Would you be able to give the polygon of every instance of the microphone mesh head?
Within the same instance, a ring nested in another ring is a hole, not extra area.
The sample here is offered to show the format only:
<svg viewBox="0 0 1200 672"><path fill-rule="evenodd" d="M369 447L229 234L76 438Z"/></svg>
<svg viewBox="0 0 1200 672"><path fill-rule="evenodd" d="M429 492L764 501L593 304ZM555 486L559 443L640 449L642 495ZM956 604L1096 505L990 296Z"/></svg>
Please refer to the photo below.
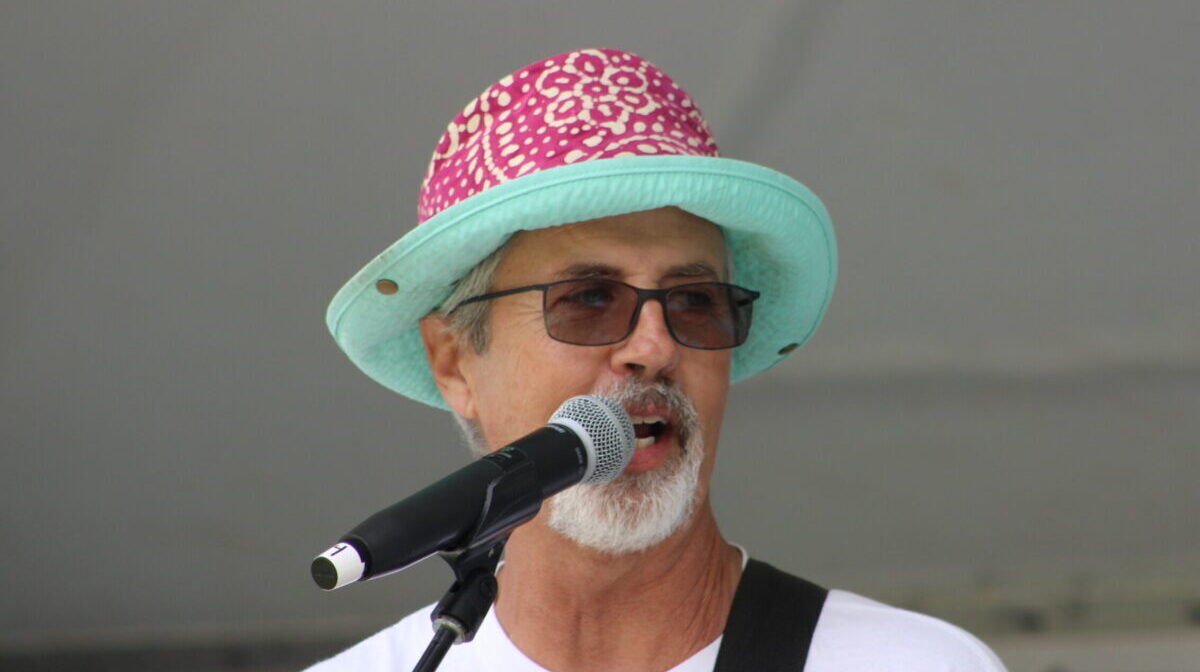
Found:
<svg viewBox="0 0 1200 672"><path fill-rule="evenodd" d="M550 424L564 418L578 423L586 432L595 452L593 456L594 466L589 477L583 483L598 483L611 480L621 473L629 461L634 450L635 438L632 422L623 408L613 400L599 395L585 395L569 398L549 419Z"/></svg>

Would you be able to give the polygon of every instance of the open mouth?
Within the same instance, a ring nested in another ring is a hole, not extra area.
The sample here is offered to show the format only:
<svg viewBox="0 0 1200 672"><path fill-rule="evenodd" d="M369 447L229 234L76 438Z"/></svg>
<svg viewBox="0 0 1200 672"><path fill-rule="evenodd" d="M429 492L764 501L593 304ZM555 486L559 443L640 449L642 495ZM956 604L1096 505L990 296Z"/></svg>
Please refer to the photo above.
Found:
<svg viewBox="0 0 1200 672"><path fill-rule="evenodd" d="M635 436L635 448L639 449L647 447L655 443L666 434L669 428L669 423L662 416L648 415L644 416L636 415L631 415Z"/></svg>

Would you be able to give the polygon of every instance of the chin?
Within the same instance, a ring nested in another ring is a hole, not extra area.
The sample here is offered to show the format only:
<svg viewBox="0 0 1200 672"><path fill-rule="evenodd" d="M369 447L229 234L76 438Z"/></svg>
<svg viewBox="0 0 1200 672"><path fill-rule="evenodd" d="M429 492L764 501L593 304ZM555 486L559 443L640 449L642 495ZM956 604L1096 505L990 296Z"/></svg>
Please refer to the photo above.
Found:
<svg viewBox="0 0 1200 672"><path fill-rule="evenodd" d="M699 478L704 455L703 447L697 435L686 450L681 448L664 455L657 466L639 470L628 470L609 483L579 485L565 490L549 500L550 510L549 527L583 547L610 554L622 554L643 551L660 543L683 528L694 516L700 495Z"/></svg>

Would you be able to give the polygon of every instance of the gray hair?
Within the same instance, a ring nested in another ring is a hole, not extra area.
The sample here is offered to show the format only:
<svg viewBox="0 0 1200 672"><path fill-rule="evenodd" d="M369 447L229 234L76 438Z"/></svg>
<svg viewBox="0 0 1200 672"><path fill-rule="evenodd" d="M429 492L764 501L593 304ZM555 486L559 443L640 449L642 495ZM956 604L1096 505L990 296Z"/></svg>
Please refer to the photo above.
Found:
<svg viewBox="0 0 1200 672"><path fill-rule="evenodd" d="M498 264L507 246L506 242L473 267L464 277L457 282L454 289L437 311L446 319L451 330L466 335L467 340L478 354L486 350L489 338L487 327L490 302L480 301L462 305L467 299L486 293L491 289Z"/></svg>
<svg viewBox="0 0 1200 672"><path fill-rule="evenodd" d="M490 302L480 301L462 305L463 301L488 292L492 286L496 269L506 247L506 242L473 267L464 277L457 282L453 290L436 312L444 317L450 330L465 335L467 341L477 353L485 352L490 335L487 328ZM490 451L479 424L451 409L452 415L471 454L476 457L481 457Z"/></svg>

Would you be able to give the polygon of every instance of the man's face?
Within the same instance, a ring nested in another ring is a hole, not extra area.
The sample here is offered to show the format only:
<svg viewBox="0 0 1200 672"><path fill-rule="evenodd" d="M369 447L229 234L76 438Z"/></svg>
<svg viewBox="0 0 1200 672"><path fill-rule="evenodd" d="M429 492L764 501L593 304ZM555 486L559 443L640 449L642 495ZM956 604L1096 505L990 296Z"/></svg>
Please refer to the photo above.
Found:
<svg viewBox="0 0 1200 672"><path fill-rule="evenodd" d="M667 330L661 304L651 300L642 305L634 331L624 340L607 346L578 346L550 339L544 325L541 293L533 291L491 300L488 349L482 354L461 346L461 366L466 392L455 410L477 422L490 448L497 448L545 424L552 413L569 397L627 386L632 378L649 384L668 383L690 399L705 449L699 475L699 498L706 496L729 383L731 350L701 350L678 345ZM518 233L509 243L495 274L494 291L576 277L609 277L643 288L657 288L708 280L720 280L725 261L723 237L715 225L673 207ZM625 474L647 473L668 468L680 455L679 420L668 408L635 404L629 411L635 417L665 416L666 430L652 440L642 439Z"/></svg>

